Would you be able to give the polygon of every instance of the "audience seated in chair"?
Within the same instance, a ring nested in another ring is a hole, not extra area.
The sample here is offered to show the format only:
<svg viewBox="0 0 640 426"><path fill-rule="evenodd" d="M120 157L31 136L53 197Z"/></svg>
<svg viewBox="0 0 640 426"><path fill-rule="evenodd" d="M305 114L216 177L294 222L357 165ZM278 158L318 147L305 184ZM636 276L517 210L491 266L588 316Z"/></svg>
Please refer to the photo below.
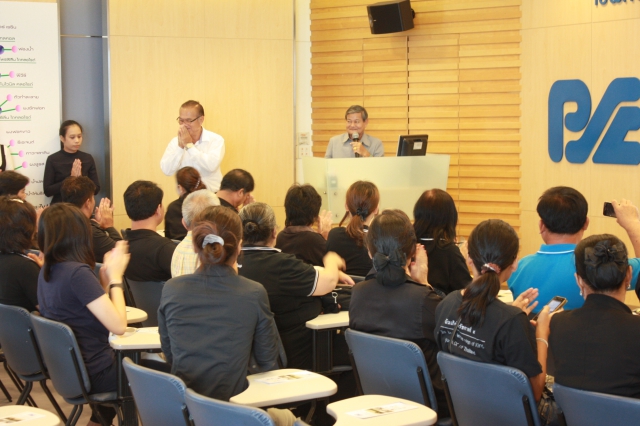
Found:
<svg viewBox="0 0 640 426"><path fill-rule="evenodd" d="M177 245L172 241L158 234L156 230L164 218L164 209L162 204L163 192L154 182L140 180L129 185L124 194L125 209L132 222L131 228L126 230L126 238L129 243L129 250L131 254L131 261L125 273L127 279L137 281L165 281L171 278L171 260Z"/></svg>
<svg viewBox="0 0 640 426"><path fill-rule="evenodd" d="M177 187L179 198L170 203L165 214L165 237L174 240L181 240L186 236L187 232L182 222L183 216L182 209L184 200L187 196L195 191L206 189L206 185L202 182L201 177L197 169L190 167L183 167L177 171L176 175Z"/></svg>
<svg viewBox="0 0 640 426"><path fill-rule="evenodd" d="M475 278L465 289L452 292L436 308L436 324L435 331L439 350L474 361L500 364L520 370L529 378L536 401L540 399L545 384L549 327L549 306L542 309L535 329L526 316L538 302L528 303L536 298L538 292L533 288L525 292L510 306L496 298L501 285L518 267L517 256L519 248L519 239L514 229L503 220L487 220L480 223L471 233L468 240L468 262Z"/></svg>
<svg viewBox="0 0 640 426"><path fill-rule="evenodd" d="M540 198L537 207L537 212L540 217L539 226L539 231L544 242L537 253L525 257L520 261L518 270L513 273L508 282L509 287L515 298L530 287L537 287L539 291L538 305L534 310L535 314L554 297L559 296L568 298L564 310L574 309L583 305L584 300L579 294L579 290L575 283L575 276L574 251L577 243L581 240L589 224L587 201L581 193L571 187L553 187L544 192ZM639 270L634 266L634 270L631 288L635 289ZM640 251L635 252L636 257L640 256ZM625 224L619 221L623 229Z"/></svg>
<svg viewBox="0 0 640 426"><path fill-rule="evenodd" d="M26 200L27 196L25 191L26 187L29 183L29 178L19 173L12 170L8 170L0 173L0 196L14 196L23 200Z"/></svg>
<svg viewBox="0 0 640 426"><path fill-rule="evenodd" d="M251 193L254 189L254 179L250 173L241 169L233 169L225 174L221 182L220 189L216 194L220 200L221 205L233 209L237 214L242 206L250 204L254 201L253 197Z"/></svg>
<svg viewBox="0 0 640 426"><path fill-rule="evenodd" d="M92 229L93 239L93 249L96 262L103 262L104 254L114 248L117 241L123 240L118 231L114 228L113 215L113 208L109 199L105 198L102 199L99 206L96 206L94 194L96 189L95 183L89 178L85 176L76 177L72 176L64 179L61 189L62 202L71 203L80 209L90 221ZM95 219L91 218L95 210Z"/></svg>
<svg viewBox="0 0 640 426"><path fill-rule="evenodd" d="M371 222L366 241L366 248L373 257L373 264L377 272L376 278L358 283L353 288L349 311L350 315L349 327L354 330L377 335L412 341L418 345L424 354L434 388L438 405L439 417L449 417L447 405L436 357L438 350L434 334L435 322L435 310L441 299L427 282L428 270L426 252L422 245L416 245L416 237L409 219L404 213L398 210L385 210Z"/></svg>
<svg viewBox="0 0 640 426"><path fill-rule="evenodd" d="M173 277L194 273L199 264L197 254L194 250L192 238L192 231L193 219L207 207L220 205L220 201L215 194L207 189L194 191L186 196L182 204L181 221L182 226L188 231L186 235L176 248L173 254L171 264L171 273Z"/></svg>
<svg viewBox="0 0 640 426"><path fill-rule="evenodd" d="M207 207L196 219L199 223L193 230L193 241L201 264L194 274L177 277L166 282L158 312L159 331L161 339L162 350L172 367L171 372L181 378L187 386L204 395L226 401L245 390L247 385L246 377L251 355L263 371L277 369L279 355L277 330L264 286L238 275L236 261L241 248L242 226L237 214L224 206Z"/></svg>
<svg viewBox="0 0 640 426"><path fill-rule="evenodd" d="M31 311L37 310L37 292L38 278L42 261L33 254L27 254L36 230L36 211L31 204L16 197L0 196L0 304L19 306ZM1 176L10 172L2 172Z"/></svg>
<svg viewBox="0 0 640 426"><path fill-rule="evenodd" d="M326 253L326 239L331 228L332 220L331 212L324 211L320 212L322 201L321 197L313 187L308 184L302 185L294 184L288 191L285 198L285 228L278 234L275 247L286 253L295 255L298 259L315 266L323 266L323 258ZM312 227L316 222L318 226L317 232Z"/></svg>
<svg viewBox="0 0 640 426"><path fill-rule="evenodd" d="M413 212L414 218L414 229L419 243L425 246L428 258L428 281L441 296L448 294L453 291L466 287L472 281L465 259L456 244L456 230L458 215L454 201L448 193L440 189L431 189L423 193L415 204Z"/></svg>
<svg viewBox="0 0 640 426"><path fill-rule="evenodd" d="M640 353L640 339L633 336L640 336L640 317L634 315L625 303L625 295L632 279L632 269L628 261L627 250L623 242L613 235L604 234L587 237L578 244L575 250L575 262L577 286L585 302L582 307L554 315L551 320L551 331L549 339L550 353L555 365L555 382L565 386L584 390L629 397L640 398L640 365L636 356ZM636 228L640 228L638 221Z"/></svg>
<svg viewBox="0 0 640 426"><path fill-rule="evenodd" d="M274 248L277 229L275 215L271 207L263 203L253 203L240 210L240 216L243 226L243 255L240 275L260 283L266 288L269 300L288 360L288 368L312 369L312 330L307 328L305 322L319 316L321 309L321 301L314 296L319 296L332 292L339 280L353 285L352 279L340 271L344 266L344 260L331 251L324 256L324 269L320 271L289 254L285 254Z"/></svg>
<svg viewBox="0 0 640 426"><path fill-rule="evenodd" d="M91 393L111 392L116 390L116 375L118 367L115 362L114 353L108 342L109 333L124 334L127 325L122 280L122 276L129 260L126 241L119 241L111 252L105 255L100 282L93 272L95 261L91 249L92 235L89 220L81 210L67 203L60 203L51 206L43 212L39 225L38 240L45 260L38 284L38 302L42 316L68 325L75 335L91 382ZM100 413L108 422L116 415L112 408L100 407ZM97 425L98 418L92 417L91 425Z"/></svg>
<svg viewBox="0 0 640 426"><path fill-rule="evenodd" d="M378 206L380 198L378 189L373 183L364 181L357 181L350 186L346 194L346 212L338 227L331 229L327 241L327 251L334 251L346 261L346 274L366 277L372 270L372 262L364 243L369 224L378 212ZM350 219L346 227L341 227L347 219Z"/></svg>

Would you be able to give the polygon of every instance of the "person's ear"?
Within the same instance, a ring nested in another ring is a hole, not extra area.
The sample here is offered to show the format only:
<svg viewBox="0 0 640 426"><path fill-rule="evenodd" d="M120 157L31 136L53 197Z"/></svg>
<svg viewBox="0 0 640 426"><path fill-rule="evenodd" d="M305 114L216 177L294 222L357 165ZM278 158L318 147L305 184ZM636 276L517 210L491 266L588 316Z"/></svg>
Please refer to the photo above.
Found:
<svg viewBox="0 0 640 426"><path fill-rule="evenodd" d="M588 288L587 284L584 281L577 273L574 273L574 276L576 280L576 283L578 286L579 287L581 296L582 296L586 295L586 291Z"/></svg>
<svg viewBox="0 0 640 426"><path fill-rule="evenodd" d="M278 238L277 237L278 229L279 228L275 227L274 228L272 231L272 236L270 236L274 239Z"/></svg>
<svg viewBox="0 0 640 426"><path fill-rule="evenodd" d="M623 284L624 282L625 289L630 289L631 285L632 276L633 276L632 266L630 265L629 264L625 278Z"/></svg>
<svg viewBox="0 0 640 426"><path fill-rule="evenodd" d="M183 217L181 220L181 222L184 228L188 231L189 231L189 227L187 226L185 221Z"/></svg>
<svg viewBox="0 0 640 426"><path fill-rule="evenodd" d="M539 230L539 234L541 234L547 230L547 229L542 220L540 219L538 224Z"/></svg>
<svg viewBox="0 0 640 426"><path fill-rule="evenodd" d="M590 221L588 217L587 217L584 224L582 228L582 231L586 231L588 228Z"/></svg>

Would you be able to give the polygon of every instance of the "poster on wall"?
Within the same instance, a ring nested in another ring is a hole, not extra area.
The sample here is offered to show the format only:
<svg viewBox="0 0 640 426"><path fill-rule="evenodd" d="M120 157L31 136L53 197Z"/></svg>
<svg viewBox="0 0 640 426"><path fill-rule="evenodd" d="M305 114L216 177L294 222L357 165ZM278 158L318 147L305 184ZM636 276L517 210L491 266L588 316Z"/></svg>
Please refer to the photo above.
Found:
<svg viewBox="0 0 640 426"><path fill-rule="evenodd" d="M60 149L58 130L60 123L60 94L59 37L57 3L25 2L4 2L0 2L2 10L0 14L0 137L2 169L13 170L29 177L30 181L26 189L28 201L37 207L49 205L50 199L44 195L42 182L47 157Z"/></svg>

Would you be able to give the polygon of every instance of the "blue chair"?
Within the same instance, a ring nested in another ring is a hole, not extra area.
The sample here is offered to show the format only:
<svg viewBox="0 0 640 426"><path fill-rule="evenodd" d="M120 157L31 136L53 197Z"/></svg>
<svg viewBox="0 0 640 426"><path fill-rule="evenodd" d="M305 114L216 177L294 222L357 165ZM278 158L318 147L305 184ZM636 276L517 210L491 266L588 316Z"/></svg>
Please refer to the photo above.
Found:
<svg viewBox="0 0 640 426"><path fill-rule="evenodd" d="M249 426L275 426L273 421L269 415L263 410L256 408L235 404L206 397L197 393L191 389L187 389L185 399L190 415L196 426L216 426L220 425Z"/></svg>
<svg viewBox="0 0 640 426"><path fill-rule="evenodd" d="M408 400L423 404L437 412L438 407L430 376L423 353L419 346L409 341L370 334L350 329L345 332L346 339L353 357L354 365L358 386L365 395L374 394L390 396ZM438 424L450 424L450 419L439 419Z"/></svg>
<svg viewBox="0 0 640 426"><path fill-rule="evenodd" d="M181 379L173 375L158 371L135 364L128 356L123 361L123 365L140 417L144 425L173 426L184 424L190 426L189 417L184 398L186 387Z"/></svg>
<svg viewBox="0 0 640 426"><path fill-rule="evenodd" d="M144 321L142 323L144 327L158 327L157 312L160 305L162 290L164 286L165 282L144 281L146 282L125 279L127 288L131 291L136 307L145 311L149 317Z"/></svg>
<svg viewBox="0 0 640 426"><path fill-rule="evenodd" d="M14 374L25 383L16 405L22 405L31 400L30 395L34 382L39 382L41 386L60 418L66 422L66 417L47 386L46 382L49 377L43 364L41 356L34 337L29 312L22 307L0 304L0 339L8 365Z"/></svg>
<svg viewBox="0 0 640 426"><path fill-rule="evenodd" d="M460 426L490 426L501 425L518 426L522 425L533 426L540 426L540 420L537 410L537 406L529 379L524 373L517 369L505 366L467 360L441 351L437 357L448 398L450 410L454 424Z"/></svg>
<svg viewBox="0 0 640 426"><path fill-rule="evenodd" d="M89 404L94 413L96 413L101 423L106 426L106 422L95 408L99 405L111 406L116 412L118 420L118 425L122 425L122 417L116 392L95 393L91 394L91 383L73 331L66 325L60 322L50 320L32 313L31 321L43 359L55 389L64 399L67 403L75 405L65 425L70 426L75 425L81 416L84 404Z"/></svg>
<svg viewBox="0 0 640 426"><path fill-rule="evenodd" d="M640 423L640 399L612 395L566 387L555 382L553 390L556 401L563 411L568 426L578 425L583 426L599 426L603 425L612 426L624 426Z"/></svg>

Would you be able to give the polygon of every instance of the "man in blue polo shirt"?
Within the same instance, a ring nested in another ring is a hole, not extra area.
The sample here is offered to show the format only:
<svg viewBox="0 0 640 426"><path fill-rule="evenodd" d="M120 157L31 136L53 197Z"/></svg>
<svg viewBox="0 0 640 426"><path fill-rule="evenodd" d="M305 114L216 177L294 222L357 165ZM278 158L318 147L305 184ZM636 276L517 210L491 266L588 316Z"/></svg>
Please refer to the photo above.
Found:
<svg viewBox="0 0 640 426"><path fill-rule="evenodd" d="M544 242L537 253L525 257L519 261L518 267L507 282L514 298L529 288L539 289L538 303L533 312L537 313L555 296L565 297L567 301L564 309L574 309L583 306L584 300L576 283L574 251L577 244L581 239L589 224L588 214L588 203L582 194L573 188L560 186L551 188L544 192L538 201L537 210L540 218L539 225L540 234ZM634 249L640 249L640 242L637 248L635 242L640 240L640 223L636 207L623 199L622 203L613 202L618 218L618 223L626 230L634 245ZM631 288L635 289L640 269L640 259L630 257L629 262L633 269ZM638 257L638 251L634 254Z"/></svg>

